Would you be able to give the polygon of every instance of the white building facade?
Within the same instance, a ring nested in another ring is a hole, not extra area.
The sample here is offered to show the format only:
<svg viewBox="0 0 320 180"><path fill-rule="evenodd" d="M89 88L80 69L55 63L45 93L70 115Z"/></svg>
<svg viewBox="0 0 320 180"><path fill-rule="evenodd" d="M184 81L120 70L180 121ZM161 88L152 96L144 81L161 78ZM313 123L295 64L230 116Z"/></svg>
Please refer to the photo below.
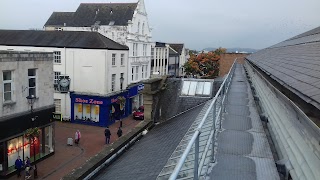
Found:
<svg viewBox="0 0 320 180"><path fill-rule="evenodd" d="M169 45L165 43L157 42L156 41L152 47L151 52L152 57L151 60L151 72L152 76L155 76L160 75L160 76L164 75L168 75L168 69L169 51Z"/></svg>
<svg viewBox="0 0 320 180"><path fill-rule="evenodd" d="M54 93L52 81L53 81L53 68L52 53L34 52L25 52L13 51L14 48L9 48L9 51L0 51L0 92L1 96L0 101L0 125L1 129L0 134L0 177L1 179L13 173L15 161L19 155L23 159L29 156L32 162L37 155L37 160L44 158L54 152L54 146L53 125L51 121L54 110ZM25 137L25 130L38 126L40 135L32 141ZM26 97L32 97L33 103L30 103Z"/></svg>
<svg viewBox="0 0 320 180"><path fill-rule="evenodd" d="M75 12L54 12L43 27L47 31L57 30L58 31L96 31L109 38L119 43L129 47L128 60L128 75L127 73L128 84L135 83L150 78L151 66L151 46L152 44L151 39L152 37L144 2L143 0L140 0L136 3L82 3Z"/></svg>
<svg viewBox="0 0 320 180"><path fill-rule="evenodd" d="M59 80L60 76L68 76L70 79L70 92L85 94L88 96L92 95L105 97L111 94L116 94L127 87L128 83L127 73L128 59L128 47L112 41L96 32L57 32L53 31L49 32L45 31L18 31L14 33L20 34L21 40L17 39L15 43L20 41L21 45L13 45L8 42L4 43L0 41L0 50L6 50L25 51L50 52L54 55L52 56L54 78L51 82L55 89L54 98L57 113L61 114L63 119L70 120L73 115L72 110L73 106L70 97L70 93L60 93L58 87ZM30 37L36 37L33 39L45 39L40 42L36 42L28 41L29 45L23 42L23 36ZM11 33L10 31L0 31L0 36ZM64 38L67 40L59 44L57 42ZM87 44L92 42L96 42L93 44Z"/></svg>

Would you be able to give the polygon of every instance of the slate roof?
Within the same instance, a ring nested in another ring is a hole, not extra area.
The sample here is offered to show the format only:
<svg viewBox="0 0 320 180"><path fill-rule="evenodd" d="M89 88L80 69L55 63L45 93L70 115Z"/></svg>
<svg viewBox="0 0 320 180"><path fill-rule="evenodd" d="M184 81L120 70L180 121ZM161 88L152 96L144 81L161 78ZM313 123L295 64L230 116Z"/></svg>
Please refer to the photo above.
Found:
<svg viewBox="0 0 320 180"><path fill-rule="evenodd" d="M172 48L177 52L178 52L180 56L182 53L182 49L183 51L184 44L169 44L171 48Z"/></svg>
<svg viewBox="0 0 320 180"><path fill-rule="evenodd" d="M58 26L64 26L64 24L65 22L67 27L70 23L73 17L74 13L75 12L53 12L49 19L47 21L45 25Z"/></svg>
<svg viewBox="0 0 320 180"><path fill-rule="evenodd" d="M72 48L95 49L99 49L120 50L128 50L128 47L120 44L102 35L97 32L89 32L67 31L46 31L24 30L0 30L0 45L13 46L24 46L47 47L63 47Z"/></svg>
<svg viewBox="0 0 320 180"><path fill-rule="evenodd" d="M201 106L195 108L175 117L172 119L161 124L156 126L150 131L140 140L137 142L114 162L108 167L100 172L99 171L99 175L94 179L102 180L109 179L126 180L130 179L135 180L151 180L155 179L161 171L163 167L180 142L181 140L201 111L204 105L199 105Z"/></svg>
<svg viewBox="0 0 320 180"><path fill-rule="evenodd" d="M320 110L320 27L314 29L289 39L265 49L259 51L247 57L247 59L256 65L274 79L289 89L307 102L312 104Z"/></svg>
<svg viewBox="0 0 320 180"><path fill-rule="evenodd" d="M68 18L64 15L61 15L53 13L48 20L45 25L46 26L63 25L65 19L69 20L66 26L73 27L90 27L100 20L100 25L109 25L112 20L114 23L113 25L121 26L125 26L128 24L128 20L132 20L134 12L137 7L137 3L81 3L78 8L73 14L72 17Z"/></svg>

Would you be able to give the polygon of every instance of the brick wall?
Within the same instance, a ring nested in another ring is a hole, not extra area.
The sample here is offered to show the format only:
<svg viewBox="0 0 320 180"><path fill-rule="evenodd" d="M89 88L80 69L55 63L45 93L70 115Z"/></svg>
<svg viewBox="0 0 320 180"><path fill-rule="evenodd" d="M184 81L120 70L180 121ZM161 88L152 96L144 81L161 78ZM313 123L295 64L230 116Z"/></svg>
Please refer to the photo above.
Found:
<svg viewBox="0 0 320 180"><path fill-rule="evenodd" d="M219 76L223 76L227 74L228 73L230 68L231 68L233 61L234 63L235 58L238 58L238 62L243 64L244 62L244 57L245 57L249 54L237 53L225 53L227 54L223 54L221 55L220 64L220 71Z"/></svg>

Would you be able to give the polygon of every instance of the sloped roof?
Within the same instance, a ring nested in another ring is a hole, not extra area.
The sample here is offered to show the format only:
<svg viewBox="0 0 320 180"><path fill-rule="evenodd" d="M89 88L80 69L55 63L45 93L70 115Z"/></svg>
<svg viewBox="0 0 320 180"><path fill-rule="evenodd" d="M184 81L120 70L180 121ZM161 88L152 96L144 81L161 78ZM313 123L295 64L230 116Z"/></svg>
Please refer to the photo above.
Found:
<svg viewBox="0 0 320 180"><path fill-rule="evenodd" d="M182 53L182 49L183 51L184 44L170 44L172 43L169 44L171 48L172 48L177 52L178 52L180 56Z"/></svg>
<svg viewBox="0 0 320 180"><path fill-rule="evenodd" d="M47 21L45 25L46 27L46 25L59 26L64 26L64 22L65 23L67 27L70 23L73 17L74 13L75 12L53 12L50 17Z"/></svg>
<svg viewBox="0 0 320 180"><path fill-rule="evenodd" d="M134 12L137 7L137 3L81 3L76 11L69 20L66 26L77 27L90 27L99 21L99 25L109 25L113 21L113 25L124 26L128 25L128 20L132 20ZM56 15L53 13L44 26L58 25L57 24L63 25L64 22L60 21L65 19L61 18L56 18Z"/></svg>
<svg viewBox="0 0 320 180"><path fill-rule="evenodd" d="M24 30L0 30L0 45L13 46L24 46L47 47L61 47L74 48L95 49L99 49L120 50L128 50L128 47L115 42L108 38L96 32L89 32L67 31L46 31Z"/></svg>
<svg viewBox="0 0 320 180"><path fill-rule="evenodd" d="M247 59L256 65L281 84L289 89L307 102L314 105L320 109L320 26L310 31L306 32L270 47L259 51L247 57Z"/></svg>

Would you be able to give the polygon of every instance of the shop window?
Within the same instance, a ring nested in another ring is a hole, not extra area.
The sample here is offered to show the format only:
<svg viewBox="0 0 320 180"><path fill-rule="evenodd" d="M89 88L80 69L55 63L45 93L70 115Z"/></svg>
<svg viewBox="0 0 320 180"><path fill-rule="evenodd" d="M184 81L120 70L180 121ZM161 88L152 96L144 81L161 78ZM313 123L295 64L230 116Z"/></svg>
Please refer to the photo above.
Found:
<svg viewBox="0 0 320 180"><path fill-rule="evenodd" d="M75 103L74 106L74 119L76 120L88 122L95 122L95 123L99 122L100 107L99 105L83 104L79 103Z"/></svg>
<svg viewBox="0 0 320 180"><path fill-rule="evenodd" d="M12 101L12 96L13 92L12 94L13 79L12 77L13 71L4 71L3 74L3 98L4 102L8 101Z"/></svg>
<svg viewBox="0 0 320 180"><path fill-rule="evenodd" d="M5 147L3 142L0 142L0 172L4 170L5 166L4 168L5 164L5 154L6 150L5 152Z"/></svg>
<svg viewBox="0 0 320 180"><path fill-rule="evenodd" d="M29 94L30 96L33 95L36 97L36 69L28 69L28 82Z"/></svg>

